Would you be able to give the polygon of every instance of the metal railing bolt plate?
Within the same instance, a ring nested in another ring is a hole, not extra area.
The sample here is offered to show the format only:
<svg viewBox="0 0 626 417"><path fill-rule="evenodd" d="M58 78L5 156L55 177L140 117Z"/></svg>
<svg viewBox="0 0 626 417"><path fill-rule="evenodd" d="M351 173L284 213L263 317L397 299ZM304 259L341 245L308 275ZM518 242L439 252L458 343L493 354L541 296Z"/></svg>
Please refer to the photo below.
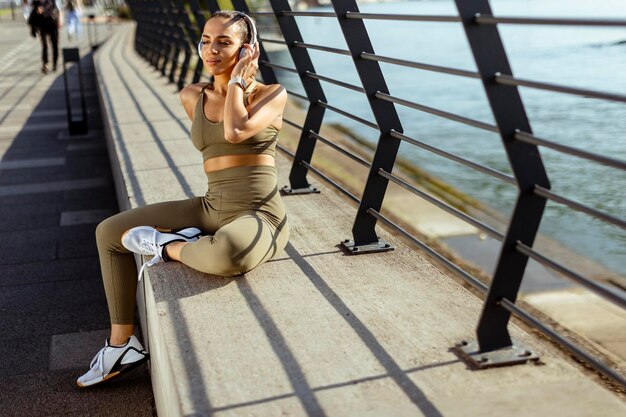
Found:
<svg viewBox="0 0 626 417"><path fill-rule="evenodd" d="M394 250L394 247L389 243L379 238L377 242L361 245L355 245L354 240L346 239L341 242L342 247L346 253L352 255L370 253L380 252L384 252Z"/></svg>
<svg viewBox="0 0 626 417"><path fill-rule="evenodd" d="M515 341L511 346L487 352L480 352L479 346L477 341L468 341L464 340L454 346L452 349L461 359L472 366L477 369L485 369L493 367L513 365L526 363L530 361L539 362L539 356L523 345Z"/></svg>
<svg viewBox="0 0 626 417"><path fill-rule="evenodd" d="M286 185L280 189L281 194L284 195L298 195L303 194L320 193L319 189L313 186L310 186L302 188L290 188L292 187Z"/></svg>

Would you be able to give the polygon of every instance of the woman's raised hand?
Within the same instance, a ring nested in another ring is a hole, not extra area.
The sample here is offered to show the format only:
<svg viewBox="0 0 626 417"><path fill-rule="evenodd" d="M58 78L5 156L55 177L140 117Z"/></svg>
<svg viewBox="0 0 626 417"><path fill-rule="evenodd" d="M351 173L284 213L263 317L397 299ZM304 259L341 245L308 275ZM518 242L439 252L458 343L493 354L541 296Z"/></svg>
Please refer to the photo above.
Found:
<svg viewBox="0 0 626 417"><path fill-rule="evenodd" d="M248 81L248 79L255 77L258 67L258 59L260 55L260 51L258 42L253 46L245 43L242 47L242 51L245 50L246 51L245 55L241 58L239 60L233 69L231 76L231 78L238 76L241 76L244 80Z"/></svg>

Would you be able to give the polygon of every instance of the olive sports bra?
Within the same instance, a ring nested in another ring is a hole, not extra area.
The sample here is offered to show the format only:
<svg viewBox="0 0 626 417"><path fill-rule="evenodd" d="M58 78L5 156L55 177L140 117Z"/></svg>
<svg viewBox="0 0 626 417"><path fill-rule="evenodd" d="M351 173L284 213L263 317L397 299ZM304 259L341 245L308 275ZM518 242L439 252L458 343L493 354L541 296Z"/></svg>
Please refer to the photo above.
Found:
<svg viewBox="0 0 626 417"><path fill-rule="evenodd" d="M195 147L202 152L203 157L203 161L214 157L227 155L258 154L267 154L275 156L275 147L277 140L278 130L271 125L251 137L239 143L233 143L226 140L224 136L224 132L223 121L218 123L208 120L204 113L204 90L211 84L207 84L202 90L195 109L193 122L191 128L191 140ZM244 91L244 104L248 106L248 97L251 91Z"/></svg>

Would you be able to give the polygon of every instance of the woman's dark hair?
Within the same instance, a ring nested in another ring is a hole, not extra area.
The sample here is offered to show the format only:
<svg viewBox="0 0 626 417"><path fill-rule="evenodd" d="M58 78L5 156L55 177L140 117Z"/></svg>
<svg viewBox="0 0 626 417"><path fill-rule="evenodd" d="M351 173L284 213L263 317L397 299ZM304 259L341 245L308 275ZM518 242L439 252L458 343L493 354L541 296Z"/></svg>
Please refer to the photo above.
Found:
<svg viewBox="0 0 626 417"><path fill-rule="evenodd" d="M227 10L218 10L212 14L209 20L214 17L221 17L233 20L236 30L244 44L250 44L252 36L250 28L248 23L246 20L239 12ZM250 18L253 22L255 21L251 18Z"/></svg>

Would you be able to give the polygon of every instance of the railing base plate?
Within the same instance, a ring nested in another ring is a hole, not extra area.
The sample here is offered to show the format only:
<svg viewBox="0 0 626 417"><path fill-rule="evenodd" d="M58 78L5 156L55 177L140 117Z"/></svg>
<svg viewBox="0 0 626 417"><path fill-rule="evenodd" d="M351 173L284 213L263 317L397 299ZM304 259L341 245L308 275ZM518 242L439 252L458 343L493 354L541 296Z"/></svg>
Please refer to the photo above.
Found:
<svg viewBox="0 0 626 417"><path fill-rule="evenodd" d="M487 352L479 352L478 341L464 341L456 344L452 350L460 357L468 363L478 369L484 369L494 367L521 364L531 361L538 361L540 357L529 349L517 342L513 341L513 345L509 347Z"/></svg>
<svg viewBox="0 0 626 417"><path fill-rule="evenodd" d="M352 255L369 253L382 252L394 250L393 246L387 242L381 239L376 242L370 244L362 245L355 245L354 240L346 239L341 242L341 245L346 252L347 253Z"/></svg>
<svg viewBox="0 0 626 417"><path fill-rule="evenodd" d="M313 186L306 187L302 188L294 189L288 186L284 186L284 187L280 189L281 194L286 195L296 195L303 194L320 193L320 190Z"/></svg>

